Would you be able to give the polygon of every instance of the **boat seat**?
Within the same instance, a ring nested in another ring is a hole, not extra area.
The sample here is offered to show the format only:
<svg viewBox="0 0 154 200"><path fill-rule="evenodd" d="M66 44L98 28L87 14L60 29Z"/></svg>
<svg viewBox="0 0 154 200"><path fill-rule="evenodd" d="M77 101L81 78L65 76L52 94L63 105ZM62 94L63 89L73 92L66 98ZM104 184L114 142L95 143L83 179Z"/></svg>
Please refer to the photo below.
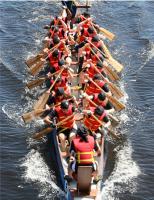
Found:
<svg viewBox="0 0 154 200"><path fill-rule="evenodd" d="M77 179L77 187L78 193L80 192L84 193L88 193L89 195L91 188L92 172L92 167L90 166L78 166Z"/></svg>

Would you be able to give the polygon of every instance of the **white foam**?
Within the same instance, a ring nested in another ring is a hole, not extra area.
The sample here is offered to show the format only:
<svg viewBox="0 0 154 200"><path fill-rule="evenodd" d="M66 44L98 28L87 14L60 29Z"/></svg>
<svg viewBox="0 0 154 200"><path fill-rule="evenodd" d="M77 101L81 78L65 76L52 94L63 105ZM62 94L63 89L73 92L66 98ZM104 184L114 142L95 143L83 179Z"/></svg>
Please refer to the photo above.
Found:
<svg viewBox="0 0 154 200"><path fill-rule="evenodd" d="M62 190L54 183L54 179L55 177L53 172L49 170L48 166L45 163L42 157L39 152L35 151L36 150L31 150L25 157L21 165L21 167L24 167L25 169L23 176L23 178L27 181L38 183L40 190L39 197L43 197L45 199L50 199L53 194L57 196L62 195L64 196L64 194Z"/></svg>
<svg viewBox="0 0 154 200"><path fill-rule="evenodd" d="M136 191L137 182L136 180L137 176L141 173L140 169L136 163L132 158L132 148L129 142L127 145L122 148L124 149L119 150L118 148L114 150L117 151L117 156L116 160L115 167L112 173L106 181L105 180L104 186L101 193L101 198L99 199L107 200L111 200L118 199L117 196L115 198L115 192L118 193L128 191L132 193Z"/></svg>

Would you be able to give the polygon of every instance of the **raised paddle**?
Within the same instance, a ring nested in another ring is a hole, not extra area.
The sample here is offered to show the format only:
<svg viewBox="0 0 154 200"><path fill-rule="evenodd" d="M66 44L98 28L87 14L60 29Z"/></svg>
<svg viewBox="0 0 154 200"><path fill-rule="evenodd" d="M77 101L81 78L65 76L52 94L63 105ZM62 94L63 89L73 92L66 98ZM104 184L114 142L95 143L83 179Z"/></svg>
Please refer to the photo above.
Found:
<svg viewBox="0 0 154 200"><path fill-rule="evenodd" d="M39 100L35 103L34 108L34 110L40 109L44 109L45 106L50 94L50 92L54 86L57 80L60 76L62 73L64 69L65 68L62 68L59 73L57 77L56 78L53 83L48 90L49 91L46 91L40 98L39 96Z"/></svg>
<svg viewBox="0 0 154 200"><path fill-rule="evenodd" d="M97 118L94 114L91 114L95 120L101 124L108 132L110 134L116 139L120 139L119 135L118 135L111 130L110 128L104 127L104 123Z"/></svg>
<svg viewBox="0 0 154 200"><path fill-rule="evenodd" d="M121 111L121 110L125 109L125 105L119 101L114 97L109 95L110 94L105 93L107 97L117 111ZM98 88L102 91L104 92L102 88L96 84L93 80L86 75L86 76L88 79L90 81Z"/></svg>
<svg viewBox="0 0 154 200"><path fill-rule="evenodd" d="M92 52L103 65L105 71L110 79L111 80L113 81L120 80L120 78L117 73L112 70L109 66L104 65L102 61L98 56L93 50L91 47L90 49Z"/></svg>
<svg viewBox="0 0 154 200"><path fill-rule="evenodd" d="M104 59L107 61L111 66L112 64L112 66L117 72L121 72L123 68L123 65L121 64L113 58L112 59L111 53L109 57L109 53L106 53L105 51L108 51L104 49L104 44L103 47L105 53L104 53L99 49L92 43L88 40L87 41L87 42L97 49L104 57L108 57Z"/></svg>
<svg viewBox="0 0 154 200"><path fill-rule="evenodd" d="M47 128L39 132L34 134L33 137L33 139L41 139L41 138L49 133L54 129L50 127ZM62 125L68 120L70 119L74 116L74 112L73 114L67 117L63 120L59 122L55 125L57 127Z"/></svg>
<svg viewBox="0 0 154 200"><path fill-rule="evenodd" d="M39 72L46 62L47 58L54 52L55 48L57 48L61 43L60 41L58 44L53 47L50 51L49 55L45 58L42 60L41 60L29 69L29 73L34 76L38 73L39 73Z"/></svg>
<svg viewBox="0 0 154 200"><path fill-rule="evenodd" d="M112 114L108 114L108 115L111 120L111 122L112 120L114 124L119 124L119 120L111 115ZM97 107L98 105L89 98L87 94L85 97L93 106Z"/></svg>

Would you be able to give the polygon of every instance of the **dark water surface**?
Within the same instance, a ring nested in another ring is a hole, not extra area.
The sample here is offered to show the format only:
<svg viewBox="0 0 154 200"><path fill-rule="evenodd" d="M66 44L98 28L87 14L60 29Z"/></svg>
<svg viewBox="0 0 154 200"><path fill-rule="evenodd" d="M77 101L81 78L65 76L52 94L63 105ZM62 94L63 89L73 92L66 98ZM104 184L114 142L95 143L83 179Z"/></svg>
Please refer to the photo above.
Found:
<svg viewBox="0 0 154 200"><path fill-rule="evenodd" d="M122 62L125 67L120 85L125 92L125 98L122 100L126 103L127 109L120 114L121 124L120 128L124 135L124 141L120 143L110 142L109 155L104 180L104 187L100 199L111 200L150 200L154 199L154 140L154 56L154 2L150 1L122 2L108 2L96 1L92 6L91 13L101 26L109 29L117 35L117 40L109 44L110 48L114 57ZM1 141L0 145L1 153L1 163L0 167L1 177L1 199L6 200L30 199L34 200L39 199L63 199L63 193L57 185L56 176L56 172L54 162L50 163L51 167L50 169L45 161L46 157L40 150L46 147L42 144L38 144L30 139L31 134L35 132L37 127L43 122L38 121L29 125L25 125L20 117L22 113L31 110L34 100L39 91L35 90L31 92L24 89L24 84L31 78L23 61L29 56L35 54L41 49L41 42L46 32L42 27L50 22L50 15L54 16L59 12L61 3L57 4L54 2L7 1L0 2L0 3L0 45L1 49L0 62L0 92L1 96L0 109L1 124L0 122L1 136Z"/></svg>

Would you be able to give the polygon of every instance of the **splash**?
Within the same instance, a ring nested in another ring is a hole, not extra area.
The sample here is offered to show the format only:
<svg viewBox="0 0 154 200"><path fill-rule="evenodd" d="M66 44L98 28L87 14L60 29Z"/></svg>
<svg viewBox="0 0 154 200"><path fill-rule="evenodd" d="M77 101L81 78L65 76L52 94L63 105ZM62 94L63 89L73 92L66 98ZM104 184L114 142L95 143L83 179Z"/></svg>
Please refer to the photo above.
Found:
<svg viewBox="0 0 154 200"><path fill-rule="evenodd" d="M25 173L24 171L23 178L24 178L26 182L31 182L38 183L38 185L40 190L39 197L42 197L47 200L50 199L54 199L55 196L64 196L64 193L54 182L55 177L53 172L49 170L48 166L45 163L42 157L39 152L35 151L36 150L31 150L25 157L21 165L21 167L24 167L25 169Z"/></svg>
<svg viewBox="0 0 154 200"><path fill-rule="evenodd" d="M19 105L4 104L2 107L2 110L5 115L10 119L15 122L16 122L16 124L23 126L24 126L24 123L21 117L23 111L22 107L19 107Z"/></svg>
<svg viewBox="0 0 154 200"><path fill-rule="evenodd" d="M119 150L117 147L114 151L118 152L117 153L117 156L115 168L110 176L104 183L105 187L104 185L102 192L101 193L101 199L107 200L111 200L118 199L116 194L114 193L118 194L123 193L129 191L130 193L134 193L135 192L137 187L137 183L136 179L141 172L137 164L133 161L132 156L132 148L130 143L128 142L129 143L122 148L124 149ZM125 184L125 188L124 186Z"/></svg>

